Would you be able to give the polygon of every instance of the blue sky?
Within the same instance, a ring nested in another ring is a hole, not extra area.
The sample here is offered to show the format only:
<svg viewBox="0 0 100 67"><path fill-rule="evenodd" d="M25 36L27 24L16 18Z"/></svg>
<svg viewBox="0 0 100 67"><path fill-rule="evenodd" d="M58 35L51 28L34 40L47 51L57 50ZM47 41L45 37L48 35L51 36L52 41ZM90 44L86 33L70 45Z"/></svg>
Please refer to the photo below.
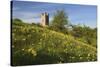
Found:
<svg viewBox="0 0 100 67"><path fill-rule="evenodd" d="M49 16L50 22L53 18L54 14L57 10L61 10L64 9L69 18L69 20L71 24L76 24L74 25L79 24L81 24L89 26L93 28L97 26L96 23L97 25L97 7L93 5L81 5L69 4L65 4L51 3L35 2L31 1L33 2L23 1L13 1L13 5L12 12L13 10L12 14L13 16L11 17L15 18L19 18L23 20L24 22L31 23L33 22L38 23L40 22L40 14L46 12L50 13L49 14Z"/></svg>

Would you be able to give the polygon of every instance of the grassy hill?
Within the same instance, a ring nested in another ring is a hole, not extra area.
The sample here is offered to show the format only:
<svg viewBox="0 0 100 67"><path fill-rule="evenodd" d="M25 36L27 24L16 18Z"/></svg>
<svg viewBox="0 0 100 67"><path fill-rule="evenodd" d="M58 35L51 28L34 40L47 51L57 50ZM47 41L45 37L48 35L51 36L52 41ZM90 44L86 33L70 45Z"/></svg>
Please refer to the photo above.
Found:
<svg viewBox="0 0 100 67"><path fill-rule="evenodd" d="M86 44L83 42L79 41L72 36L70 35L66 35L62 33L51 30L46 27L42 27L34 24L30 24L24 23L21 21L15 21L17 22L12 22L12 65L28 65L35 64L33 65L38 64L49 64L54 63L52 64L58 63L62 63L77 62L94 61L98 60L97 59L97 55L95 54L97 54L96 47L94 47L88 44Z"/></svg>

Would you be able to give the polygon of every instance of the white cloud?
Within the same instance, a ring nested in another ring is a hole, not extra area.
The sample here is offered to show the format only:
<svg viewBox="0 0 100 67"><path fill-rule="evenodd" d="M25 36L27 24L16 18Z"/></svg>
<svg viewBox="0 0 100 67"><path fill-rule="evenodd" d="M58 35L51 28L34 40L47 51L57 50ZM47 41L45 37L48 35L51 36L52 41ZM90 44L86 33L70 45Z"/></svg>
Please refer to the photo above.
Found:
<svg viewBox="0 0 100 67"><path fill-rule="evenodd" d="M12 10L15 11L21 9L18 7L12 7Z"/></svg>
<svg viewBox="0 0 100 67"><path fill-rule="evenodd" d="M17 11L18 12L13 12L13 18L19 18L25 21L31 23L29 22L33 22L34 19L35 22L39 22L40 14L36 12L37 13L33 12L29 12Z"/></svg>

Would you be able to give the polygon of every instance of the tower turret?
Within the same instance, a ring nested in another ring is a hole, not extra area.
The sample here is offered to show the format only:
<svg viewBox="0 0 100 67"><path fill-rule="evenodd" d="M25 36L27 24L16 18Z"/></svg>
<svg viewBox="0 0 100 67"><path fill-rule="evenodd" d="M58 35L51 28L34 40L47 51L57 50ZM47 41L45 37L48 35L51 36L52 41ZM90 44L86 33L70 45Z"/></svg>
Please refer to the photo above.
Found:
<svg viewBox="0 0 100 67"><path fill-rule="evenodd" d="M45 12L46 13L42 13L41 16L41 25L44 26L49 25L49 14Z"/></svg>

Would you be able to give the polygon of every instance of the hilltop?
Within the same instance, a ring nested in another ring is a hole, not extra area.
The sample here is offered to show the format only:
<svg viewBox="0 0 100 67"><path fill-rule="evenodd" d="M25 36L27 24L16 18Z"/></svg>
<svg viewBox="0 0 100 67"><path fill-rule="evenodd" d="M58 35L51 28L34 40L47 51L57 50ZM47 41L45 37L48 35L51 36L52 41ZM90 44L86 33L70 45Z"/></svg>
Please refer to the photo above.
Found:
<svg viewBox="0 0 100 67"><path fill-rule="evenodd" d="M12 24L12 59L13 65L20 65L41 64L45 64L58 63L62 63L77 62L94 61L98 60L97 59L97 54L96 56L97 52L96 47L94 47L88 44L78 40L79 39L75 39L73 36L66 34L65 34L51 30L47 27L43 27L35 24L30 24L24 23L21 21L13 21Z"/></svg>

